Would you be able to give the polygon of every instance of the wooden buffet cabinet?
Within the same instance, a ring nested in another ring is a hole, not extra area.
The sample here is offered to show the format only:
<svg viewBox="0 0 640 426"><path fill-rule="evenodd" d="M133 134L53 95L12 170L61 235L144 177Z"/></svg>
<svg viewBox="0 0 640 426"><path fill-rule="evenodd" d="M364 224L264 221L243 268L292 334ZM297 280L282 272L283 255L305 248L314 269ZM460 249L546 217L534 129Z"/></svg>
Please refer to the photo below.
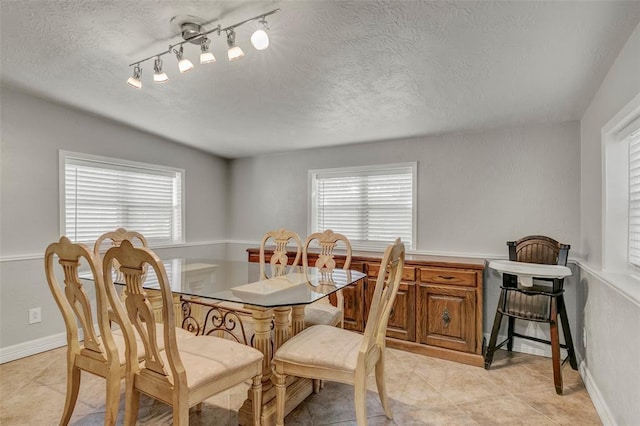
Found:
<svg viewBox="0 0 640 426"><path fill-rule="evenodd" d="M416 255L407 255L400 285L387 327L387 346L408 351L478 366L485 365L482 354L483 332L483 279L484 259ZM362 332L365 326L371 299L380 268L381 254L353 252L350 269L364 272L367 276L364 280L343 289L344 303L344 328ZM259 262L259 248L249 248L248 253L249 261ZM344 258L336 254L337 267L343 266ZM309 254L309 263L313 264L315 254ZM269 262L271 251L267 249L265 256Z"/></svg>

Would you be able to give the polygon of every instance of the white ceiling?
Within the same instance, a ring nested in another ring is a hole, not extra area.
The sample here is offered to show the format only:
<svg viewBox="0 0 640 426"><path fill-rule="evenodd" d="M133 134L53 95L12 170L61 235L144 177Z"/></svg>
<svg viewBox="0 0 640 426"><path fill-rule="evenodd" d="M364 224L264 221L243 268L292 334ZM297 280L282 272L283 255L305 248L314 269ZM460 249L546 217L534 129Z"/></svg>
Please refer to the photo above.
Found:
<svg viewBox="0 0 640 426"><path fill-rule="evenodd" d="M114 0L17 1L0 0L3 83L229 158L269 152L509 126L579 119L623 45L640 20L640 1L389 1L190 1ZM125 82L132 72L128 64L163 51L181 39L170 18L193 15L210 22L205 28L225 27L276 8L282 11L269 18L271 46L263 52L253 49L248 40L255 26L251 23L237 28L237 41L247 55L238 61L227 62L225 37L213 36L212 50L218 59L215 64L198 64L199 46L185 44L185 55L197 65L190 73L179 75L173 54L162 57L170 82L162 85L152 83L153 61L143 63L143 90L131 89Z"/></svg>

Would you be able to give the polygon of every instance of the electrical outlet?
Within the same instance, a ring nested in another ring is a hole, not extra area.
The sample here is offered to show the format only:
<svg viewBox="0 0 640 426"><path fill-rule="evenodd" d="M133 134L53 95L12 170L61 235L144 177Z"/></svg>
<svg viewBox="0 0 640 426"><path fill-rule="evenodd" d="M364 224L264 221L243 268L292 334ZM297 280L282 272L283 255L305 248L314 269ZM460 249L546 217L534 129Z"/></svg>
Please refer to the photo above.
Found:
<svg viewBox="0 0 640 426"><path fill-rule="evenodd" d="M41 323L41 309L42 308L39 307L35 308L29 309L29 324Z"/></svg>

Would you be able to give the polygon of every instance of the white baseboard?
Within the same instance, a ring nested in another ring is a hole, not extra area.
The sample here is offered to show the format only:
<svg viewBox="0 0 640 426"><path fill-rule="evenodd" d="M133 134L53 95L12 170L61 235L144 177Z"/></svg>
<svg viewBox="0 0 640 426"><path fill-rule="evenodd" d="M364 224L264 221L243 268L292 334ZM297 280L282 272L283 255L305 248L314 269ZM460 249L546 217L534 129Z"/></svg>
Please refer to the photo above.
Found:
<svg viewBox="0 0 640 426"><path fill-rule="evenodd" d="M67 344L66 333L60 333L58 334L49 336L25 342L4 348L0 348L0 365L18 359L64 346Z"/></svg>
<svg viewBox="0 0 640 426"><path fill-rule="evenodd" d="M583 361L579 363L579 371L588 393L595 408L604 426L615 426L616 424L613 415L596 384L587 367L585 362Z"/></svg>

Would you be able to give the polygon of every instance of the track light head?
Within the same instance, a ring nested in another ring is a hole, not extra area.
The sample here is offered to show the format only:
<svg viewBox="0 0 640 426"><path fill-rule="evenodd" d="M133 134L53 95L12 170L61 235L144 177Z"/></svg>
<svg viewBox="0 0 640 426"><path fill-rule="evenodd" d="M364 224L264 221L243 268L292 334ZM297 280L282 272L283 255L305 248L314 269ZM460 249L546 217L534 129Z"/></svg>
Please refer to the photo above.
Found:
<svg viewBox="0 0 640 426"><path fill-rule="evenodd" d="M229 62L240 58L244 56L244 53L240 47L235 45L235 33L232 27L231 29L227 31L227 41L229 49L228 52L228 56Z"/></svg>
<svg viewBox="0 0 640 426"><path fill-rule="evenodd" d="M205 37L202 41L201 46L200 63L202 64L211 63L216 61L216 59L212 52L209 51L209 43L210 43L209 39Z"/></svg>
<svg viewBox="0 0 640 426"><path fill-rule="evenodd" d="M269 38L267 33L268 32L264 31L269 29L266 21L263 17L259 22L259 28L252 34L251 38L251 42L255 49L260 50L264 50L268 47L269 43Z"/></svg>
<svg viewBox="0 0 640 426"><path fill-rule="evenodd" d="M142 71L141 67L137 64L135 64L133 72L133 76L131 77L127 80L127 84L137 89L141 89L142 87L142 83L140 79Z"/></svg>
<svg viewBox="0 0 640 426"><path fill-rule="evenodd" d="M162 66L163 64L161 59L159 56L155 59L154 66L154 82L159 83L164 83L168 81L169 80L167 74L162 70Z"/></svg>
<svg viewBox="0 0 640 426"><path fill-rule="evenodd" d="M174 54L175 53L178 60L178 66L179 70L181 73L185 73L193 69L193 63L187 59L183 57L183 47L184 46L180 45L180 50L173 49Z"/></svg>

